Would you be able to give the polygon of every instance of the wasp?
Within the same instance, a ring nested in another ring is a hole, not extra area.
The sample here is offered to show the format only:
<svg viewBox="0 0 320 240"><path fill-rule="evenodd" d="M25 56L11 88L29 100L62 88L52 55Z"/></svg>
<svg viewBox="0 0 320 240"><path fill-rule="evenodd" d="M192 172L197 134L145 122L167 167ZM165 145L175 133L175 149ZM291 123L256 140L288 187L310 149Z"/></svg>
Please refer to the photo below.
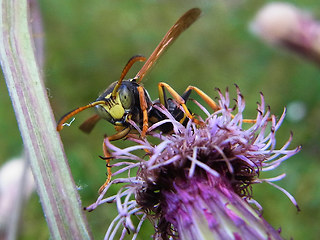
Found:
<svg viewBox="0 0 320 240"><path fill-rule="evenodd" d="M79 128L88 134L100 119L104 119L116 126L117 133L107 137L109 141L125 138L133 129L131 121L135 122L142 129L141 133L141 137L145 137L149 126L159 121L168 118L154 106L160 104L166 108L176 120L184 124L190 119L201 126L204 123L195 118L186 105L186 103L190 95L191 91L194 91L215 111L219 110L218 105L207 95L201 90L194 86L189 86L181 96L167 83L161 82L158 85L159 99L152 101L146 89L140 83L158 59L173 42L200 17L201 11L199 8L193 8L182 15L177 21L168 31L147 60L142 56L135 56L131 58L125 66L122 72L119 80L111 84L95 101L71 111L63 116L58 123L57 127L57 131L61 130L67 120L82 111L89 108L95 107L97 113L83 123ZM124 79L127 73L134 63L140 61L146 61L134 78L126 80ZM100 193L111 180L111 167L109 164L111 157L104 143L104 153L107 164L108 177L105 183L100 189ZM170 123L161 125L158 129L164 133L169 133L173 127ZM165 90L169 92L172 98L167 98Z"/></svg>
<svg viewBox="0 0 320 240"><path fill-rule="evenodd" d="M152 101L146 89L140 84L142 80L155 63L164 52L179 36L185 30L199 18L201 11L199 8L193 8L180 17L176 23L171 27L137 74L133 79L124 80L127 73L135 62L147 60L146 58L140 55L132 57L125 66L122 72L119 80L111 84L95 101L71 111L63 116L58 123L57 130L60 131L63 127L65 122L70 118L82 111L88 108L95 107L97 113L83 123L80 127L82 131L89 133L100 119L104 119L115 125L120 131L113 135L108 137L109 141L117 140L125 137L131 131L132 127L129 121L130 119L142 127L142 137L144 137L150 124L157 122L166 118L160 111L153 107L156 104L162 104L180 123L185 123L188 118L193 120L200 124L200 121L194 118L185 104L189 97L191 90L195 90L206 102L216 110L218 108L212 99L199 89L193 86L189 86L181 96L171 87L167 84L163 82L158 83L159 99ZM168 125L161 126L159 130L165 133L172 131L172 126ZM166 98L165 89L172 95L173 99ZM178 105L182 106L183 112Z"/></svg>

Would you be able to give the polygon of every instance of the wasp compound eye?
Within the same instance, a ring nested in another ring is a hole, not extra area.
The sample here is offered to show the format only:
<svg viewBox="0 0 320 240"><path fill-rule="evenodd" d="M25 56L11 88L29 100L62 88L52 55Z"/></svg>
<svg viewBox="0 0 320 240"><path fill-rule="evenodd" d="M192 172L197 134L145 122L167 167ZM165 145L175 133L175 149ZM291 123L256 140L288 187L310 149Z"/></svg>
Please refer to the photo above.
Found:
<svg viewBox="0 0 320 240"><path fill-rule="evenodd" d="M134 103L134 97L132 91L130 91L128 87L124 85L120 87L119 91L119 95L120 101L122 105L125 109L130 109L131 107Z"/></svg>

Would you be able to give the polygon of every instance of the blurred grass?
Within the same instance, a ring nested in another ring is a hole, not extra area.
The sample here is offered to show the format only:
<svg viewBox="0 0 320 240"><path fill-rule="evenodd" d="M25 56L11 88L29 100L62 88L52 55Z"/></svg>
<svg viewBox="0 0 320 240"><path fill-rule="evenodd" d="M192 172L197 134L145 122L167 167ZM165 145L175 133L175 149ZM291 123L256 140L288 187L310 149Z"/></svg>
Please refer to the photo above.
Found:
<svg viewBox="0 0 320 240"><path fill-rule="evenodd" d="M259 99L259 91L263 92L267 103L275 114L280 115L284 107L293 101L301 101L306 105L307 113L305 118L298 122L285 120L277 136L279 147L289 136L290 131L295 132L292 147L302 144L303 148L301 152L282 165L276 172L287 172L287 177L278 184L295 196L302 210L299 214L286 196L269 185L254 186L254 196L264 208L264 217L276 228L281 227L285 239L316 239L320 233L318 222L320 218L319 168L320 116L320 80L319 69L310 63L284 52L266 46L248 32L248 24L258 9L269 1L260 0L234 1L149 1L143 0L129 1L94 0L90 1L78 0L49 0L40 2L45 29L46 53L46 65L44 73L51 103L57 119L70 110L94 100L109 84L119 78L122 68L130 57L136 54L149 55L165 33L181 14L195 5L203 10L203 16L179 38L144 81L144 85L153 99L157 98L157 83L164 80L180 93L189 85L195 85L213 97L218 96L213 88L218 87L223 90L228 86L234 95L234 82L239 85L246 100L246 117L255 117L256 103ZM102 154L102 140L105 133L109 135L114 132L113 127L105 122L100 122L90 135L83 134L76 127L94 111L88 110L77 117L72 127L64 129L61 133L74 178L80 189L80 193L84 205L88 205L95 201L98 189L105 179L105 164L97 156ZM0 81L0 148L1 156L0 163L21 153L22 143L4 81ZM49 235L38 198L35 194L24 210L20 239L47 239ZM87 214L95 238L99 240L103 237L109 223L115 216L115 204L101 207L96 211ZM312 10L314 15L320 17L320 7L317 0L292 1L304 9ZM146 223L141 233L140 239L149 239L152 232ZM136 64L126 77L133 77L142 65ZM119 147L124 142L118 141Z"/></svg>

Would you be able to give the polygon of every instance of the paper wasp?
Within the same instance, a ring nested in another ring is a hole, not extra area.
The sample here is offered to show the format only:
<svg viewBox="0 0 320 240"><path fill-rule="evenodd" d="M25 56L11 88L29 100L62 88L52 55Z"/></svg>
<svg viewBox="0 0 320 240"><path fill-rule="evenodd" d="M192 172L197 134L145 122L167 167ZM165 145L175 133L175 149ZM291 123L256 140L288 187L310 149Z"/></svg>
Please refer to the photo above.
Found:
<svg viewBox="0 0 320 240"><path fill-rule="evenodd" d="M154 101L151 100L148 93L140 84L140 82L163 53L178 37L185 30L199 18L201 10L197 8L193 8L188 11L178 19L176 23L171 27L137 74L134 78L125 81L124 78L133 64L138 61L144 61L147 59L142 56L135 56L130 59L124 68L122 72L119 80L113 83L93 102L85 106L76 109L68 113L62 117L57 126L57 130L60 131L68 119L80 112L88 108L95 107L98 113L83 123L79 128L86 132L90 132L99 119L105 119L116 126L117 133L106 138L111 141L121 139L127 136L133 128L130 122L132 120L142 128L141 137L146 135L149 125L167 118L163 113L153 107L156 104L162 104L172 115L177 120L184 124L190 119L199 125L204 124L192 115L186 105L186 103L192 90L196 92L214 111L219 110L219 108L213 100L201 90L193 86L189 86L181 96L171 87L167 84L162 82L158 83L159 99ZM107 162L108 176L106 182L100 189L101 192L110 181L111 177L110 155L104 143L104 154ZM170 124L162 125L159 130L165 133L171 132L172 127ZM165 90L169 92L173 98L166 98Z"/></svg>

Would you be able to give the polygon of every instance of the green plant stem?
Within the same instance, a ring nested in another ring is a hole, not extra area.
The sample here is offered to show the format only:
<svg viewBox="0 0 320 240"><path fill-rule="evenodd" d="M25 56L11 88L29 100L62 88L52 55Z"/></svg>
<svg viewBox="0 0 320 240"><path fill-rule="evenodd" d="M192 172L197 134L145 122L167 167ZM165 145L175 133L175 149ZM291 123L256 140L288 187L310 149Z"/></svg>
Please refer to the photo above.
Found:
<svg viewBox="0 0 320 240"><path fill-rule="evenodd" d="M40 72L37 65L34 52L28 16L28 2L25 0L0 0L1 11L0 12L0 55L1 65L12 102L28 159L37 185L37 189L49 228L53 239L90 239L91 237L81 206L81 204L67 161L59 136L56 130L56 125L46 92L46 89L42 81Z"/></svg>

